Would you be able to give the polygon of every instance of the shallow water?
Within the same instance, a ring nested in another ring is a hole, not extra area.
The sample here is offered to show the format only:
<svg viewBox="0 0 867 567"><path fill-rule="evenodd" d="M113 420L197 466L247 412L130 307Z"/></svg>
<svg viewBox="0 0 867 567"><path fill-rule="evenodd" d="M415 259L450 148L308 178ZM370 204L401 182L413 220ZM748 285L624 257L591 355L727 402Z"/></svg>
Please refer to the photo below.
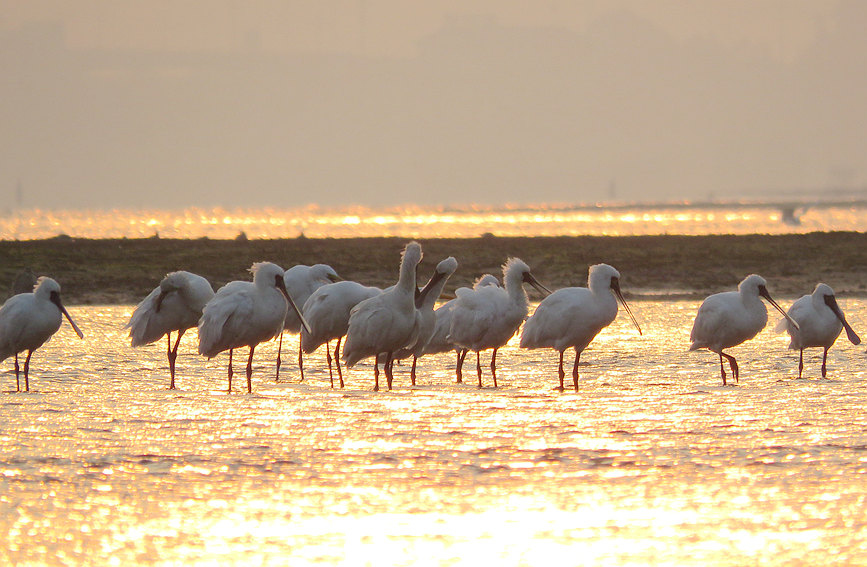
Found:
<svg viewBox="0 0 867 567"><path fill-rule="evenodd" d="M132 307L78 307L71 310L87 338L79 342L67 325L32 358L31 394L15 393L14 374L3 374L0 389L0 564L338 564L475 564L486 561L501 565L646 564L701 565L867 563L867 356L843 337L829 353L829 380L819 379L820 349L809 351L804 379L797 380L797 353L786 350L787 338L768 327L758 338L732 351L741 363L741 383L723 388L715 354L685 352L697 301L636 301L631 304L646 333L640 337L622 313L582 356L580 392L556 392L556 355L551 351L521 351L512 343L498 354L499 389L494 390L485 366L485 389L477 389L474 370L468 362L463 385L454 384L452 355L441 355L420 360L418 387L410 388L407 364L396 370L395 391L374 393L368 364L350 370L345 390L331 390L323 352L307 357L307 380L298 384L293 354L284 355L283 383L273 382L276 342L261 346L255 355L254 393L225 394L225 354L209 361L195 355L195 332L182 340L177 391L169 391L164 343L132 351L121 328ZM846 298L840 302L856 330L867 335L867 303ZM297 346L297 338L286 336L290 354ZM235 365L242 372L245 352Z"/></svg>
<svg viewBox="0 0 867 567"><path fill-rule="evenodd" d="M471 238L490 233L500 236L610 236L676 234L696 235L719 234L800 234L818 231L861 231L867 222L867 202L859 201L771 203L767 202L687 203L570 205L542 204L519 206L466 205L461 207L409 206L376 209L363 207L323 208L312 206L297 208L149 210L145 209L106 210L22 210L0 216L0 238L7 240L25 240L51 238L61 234L83 238L146 238L158 235L165 238L200 238L231 239L242 233L253 239L294 238L302 234L312 238L347 238L391 236L407 238Z"/></svg>

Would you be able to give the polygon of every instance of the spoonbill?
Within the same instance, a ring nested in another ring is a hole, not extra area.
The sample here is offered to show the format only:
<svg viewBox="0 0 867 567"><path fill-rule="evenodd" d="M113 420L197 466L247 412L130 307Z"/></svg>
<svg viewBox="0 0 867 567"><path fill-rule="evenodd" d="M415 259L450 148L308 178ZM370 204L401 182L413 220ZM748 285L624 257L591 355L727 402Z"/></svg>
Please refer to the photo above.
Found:
<svg viewBox="0 0 867 567"><path fill-rule="evenodd" d="M340 344L348 329L351 309L359 303L382 292L381 288L365 286L353 281L341 281L320 287L314 291L303 305L302 311L310 326L310 331L301 330L301 347L305 353L311 353L325 343L332 388L333 384L332 358L328 343L333 339L337 339L334 355L341 389L344 385L340 361Z"/></svg>
<svg viewBox="0 0 867 567"><path fill-rule="evenodd" d="M466 353L465 349L454 344L449 338L452 308L457 298L457 296L445 303L434 311L436 320L433 333L424 348L424 354L435 354L455 351L457 358L457 364L461 364ZM473 289L488 286L499 286L499 282L496 277L490 274L484 274L475 281ZM469 292L469 288L458 288L455 294ZM457 382L461 382L461 369L456 368L456 374L459 378Z"/></svg>
<svg viewBox="0 0 867 567"><path fill-rule="evenodd" d="M722 292L707 297L699 307L690 336L690 352L704 347L719 355L722 380L726 386L726 375L723 358L728 359L734 380L739 381L739 370L735 357L721 351L739 344L756 336L767 324L767 310L759 297L764 298L784 316L796 329L799 325L772 299L766 287L766 280L759 275L750 274L738 286L738 291Z"/></svg>
<svg viewBox="0 0 867 567"><path fill-rule="evenodd" d="M24 364L25 391L29 392L29 363L33 352L45 343L59 328L62 322L62 315L66 318L79 338L83 340L83 334L61 302L60 286L54 279L44 276L39 278L32 293L23 293L12 296L0 309L0 362L13 355L15 359L16 391L20 391L20 372L18 354L26 350L28 351Z"/></svg>
<svg viewBox="0 0 867 567"><path fill-rule="evenodd" d="M482 388L482 373L479 352L486 349L493 349L490 366L495 387L497 387L496 366L496 356L498 349L507 343L527 317L529 305L528 297L523 288L523 283L528 283L546 296L552 292L536 280L527 264L517 258L510 258L503 266L503 276L504 288L487 286L459 293L452 309L449 339L464 349L457 366L457 379L461 383L463 358L468 350L476 352L479 387Z"/></svg>
<svg viewBox="0 0 867 567"><path fill-rule="evenodd" d="M422 247L416 242L410 242L403 251L398 282L392 287L375 296L361 302L352 309L342 357L348 368L365 358L374 356L374 365L375 391L379 391L379 378L378 363L380 355L384 355L383 366L387 381L388 389L391 390L393 378L392 366L394 353L403 348L413 346L417 340L421 316L415 305L415 298L418 291L416 284L416 269L422 258Z"/></svg>
<svg viewBox="0 0 867 567"><path fill-rule="evenodd" d="M303 306L312 293L321 286L336 282L341 280L337 273L331 266L324 264L316 264L312 266L297 265L287 270L284 275L284 281L288 293L299 306ZM288 310L283 329L293 333L300 333L302 326L299 318L294 311ZM298 362L301 380L304 380L303 353L299 339ZM277 369L276 381L279 381L279 374L281 363L282 341L282 332L278 348Z"/></svg>
<svg viewBox="0 0 867 567"><path fill-rule="evenodd" d="M416 386L416 370L418 358L424 354L426 345L434 332L437 321L435 313L433 308L450 276L457 270L458 262L452 257L448 257L437 264L434 273L417 299L417 308L421 317L417 342L413 347L403 349L395 354L394 358L399 361L412 355L413 359L411 370L411 385Z"/></svg>
<svg viewBox="0 0 867 567"><path fill-rule="evenodd" d="M198 324L200 354L211 358L224 351L229 349L228 380L228 391L231 392L233 372L232 359L233 349L245 346L250 347L246 372L248 393L252 392L252 362L255 347L262 342L276 337L281 333L289 305L298 315L305 329L309 327L285 287L282 268L270 262L261 262L252 264L250 271L253 275L253 281L233 281L220 288L215 295L205 306Z"/></svg>
<svg viewBox="0 0 867 567"><path fill-rule="evenodd" d="M166 275L155 289L138 304L125 328L128 328L132 347L137 347L156 342L165 335L167 339L167 355L170 373L170 389L175 389L175 364L180 341L186 330L196 327L206 303L215 296L212 285L203 277L186 271L176 271ZM171 333L178 332L173 347Z"/></svg>
<svg viewBox="0 0 867 567"><path fill-rule="evenodd" d="M823 347L823 355L821 377L826 378L826 365L828 351L845 327L848 338L853 345L859 345L862 341L849 324L837 302L832 287L820 282L811 294L802 296L786 312L800 327L796 328L786 319L781 319L776 327L777 331L787 331L791 339L788 349L799 349L799 377L801 379L804 365L803 354L805 348L814 347Z"/></svg>
<svg viewBox="0 0 867 567"><path fill-rule="evenodd" d="M563 366L564 351L568 348L574 348L575 356L572 372L574 388L578 392L578 366L581 354L600 331L612 323L618 312L618 299L641 335L641 330L622 294L620 287L620 273L609 264L597 264L589 268L587 288L577 287L562 288L543 299L533 314L524 325L520 346L527 349L550 348L560 352L558 372L560 383L559 390L563 392L565 374Z"/></svg>

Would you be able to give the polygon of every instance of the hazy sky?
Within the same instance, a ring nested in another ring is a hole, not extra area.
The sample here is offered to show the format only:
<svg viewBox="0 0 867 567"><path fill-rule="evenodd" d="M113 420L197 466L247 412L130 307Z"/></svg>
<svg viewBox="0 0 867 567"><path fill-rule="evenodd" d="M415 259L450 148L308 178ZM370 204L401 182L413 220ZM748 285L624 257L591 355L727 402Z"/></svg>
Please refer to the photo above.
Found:
<svg viewBox="0 0 867 567"><path fill-rule="evenodd" d="M792 194L867 187L867 2L856 0L540 0L534 2L494 0L320 0L308 2L227 0L69 1L0 0L0 181L6 201L14 206L19 183L25 207L56 208L329 205L585 202L615 198L644 200Z"/></svg>

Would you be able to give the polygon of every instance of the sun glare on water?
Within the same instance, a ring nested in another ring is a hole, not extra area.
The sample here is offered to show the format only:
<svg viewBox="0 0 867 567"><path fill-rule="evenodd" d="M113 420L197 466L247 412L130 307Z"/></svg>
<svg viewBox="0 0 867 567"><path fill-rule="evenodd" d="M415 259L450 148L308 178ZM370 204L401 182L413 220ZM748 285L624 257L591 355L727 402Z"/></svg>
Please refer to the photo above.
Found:
<svg viewBox="0 0 867 567"><path fill-rule="evenodd" d="M249 238L261 239L292 238L303 235L312 238L328 238L390 236L413 238L474 237L489 233L499 236L529 236L702 234L801 233L832 230L857 231L867 225L867 208L858 203L820 208L806 208L799 217L790 220L779 208L767 204L695 205L680 204L666 205L566 206L561 205L432 207L412 206L384 209L358 207L334 209L312 206L289 209L188 209L177 211L149 210L88 210L76 211L20 210L0 216L0 238L7 240L26 240L50 238L62 235L79 238L146 238L151 237L232 239L242 233Z"/></svg>

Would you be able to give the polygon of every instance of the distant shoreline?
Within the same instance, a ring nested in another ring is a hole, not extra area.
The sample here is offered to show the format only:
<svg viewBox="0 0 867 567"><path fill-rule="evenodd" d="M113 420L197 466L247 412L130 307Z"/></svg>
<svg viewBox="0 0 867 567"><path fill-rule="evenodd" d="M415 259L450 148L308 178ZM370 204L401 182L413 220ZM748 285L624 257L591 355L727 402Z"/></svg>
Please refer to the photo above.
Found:
<svg viewBox="0 0 867 567"><path fill-rule="evenodd" d="M777 235L498 237L418 239L426 253L418 274L426 281L438 260L454 255L460 266L444 292L451 295L456 287L468 285L481 273L501 274L500 266L510 255L519 257L529 264L538 278L550 288L585 285L588 265L605 261L622 272L622 285L627 296L644 298L701 297L714 292L733 289L749 272L763 274L773 295L794 297L810 292L819 280L831 285L839 295L867 296L867 234L859 232L819 232L806 234ZM394 282L405 238L298 238L273 240L89 239L61 237L27 241L0 241L0 294L5 298L18 272L28 267L38 275L50 275L61 283L66 304L136 304L170 271L183 269L205 276L217 287L235 279L249 279L248 268L255 261L270 260L286 268L296 264L327 263L343 277L369 285L386 286Z"/></svg>

